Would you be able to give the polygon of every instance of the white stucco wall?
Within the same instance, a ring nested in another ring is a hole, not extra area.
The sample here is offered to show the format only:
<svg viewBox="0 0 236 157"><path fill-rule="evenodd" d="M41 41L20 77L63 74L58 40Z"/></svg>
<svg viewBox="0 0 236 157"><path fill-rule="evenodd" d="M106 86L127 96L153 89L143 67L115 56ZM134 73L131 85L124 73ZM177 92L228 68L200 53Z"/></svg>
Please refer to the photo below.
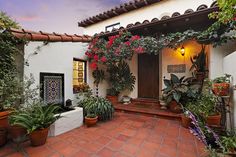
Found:
<svg viewBox="0 0 236 157"><path fill-rule="evenodd" d="M37 46L41 46L44 42L30 42L29 44L25 46L25 59L27 59L28 57L29 66L25 66L24 71L24 75L29 76L31 72L35 78L35 82L38 86L40 82L39 77L40 72L55 73L62 73L64 74L65 96L65 100L74 98L73 91L73 58L85 59L85 58L84 54L87 48L87 44L83 43L61 42L49 43L49 45L42 47L42 48L38 53L37 55L33 54L36 49ZM90 77L87 77L87 81L89 82Z"/></svg>
<svg viewBox="0 0 236 157"><path fill-rule="evenodd" d="M189 71L189 70L192 65L190 58L196 55L200 52L202 48L200 44L199 44L195 41L189 41L184 43L183 44L183 45L185 49L185 54L183 57L180 52L180 48L176 50L170 49L167 48L162 51L162 61L160 65L162 68L162 72L160 75L162 81L160 85L161 90L162 89L166 86L164 86L163 77L168 78L170 78L170 73L167 72L167 66L170 65L184 64L186 65L186 69L185 73L174 73L179 77L183 77L181 76L190 77L192 76L192 71ZM206 46L205 51L206 49L207 56L209 52L209 46Z"/></svg>
<svg viewBox="0 0 236 157"><path fill-rule="evenodd" d="M211 47L210 50L210 70L209 77L213 79L213 78L218 77L224 74L225 73L223 69L223 61L224 57L225 57L236 50L236 42L227 42L229 43L222 45L224 46ZM236 61L235 62L236 64Z"/></svg>
<svg viewBox="0 0 236 157"><path fill-rule="evenodd" d="M109 25L114 24L120 22L120 26L126 27L128 24L138 22L142 22L145 20L152 20L153 18L157 18L159 19L164 16L166 15L171 16L174 12L178 12L182 14L188 9L191 9L196 10L198 6L202 5L200 4L205 4L209 7L212 3L214 1L210 0L166 0L159 2L152 5L135 10L106 20L84 28L84 33L89 35L93 35L96 33L100 33L101 31L105 31L105 27Z"/></svg>
<svg viewBox="0 0 236 157"><path fill-rule="evenodd" d="M236 62L236 51L234 51L223 59L223 72L226 73L231 74L233 76L232 79L232 85L236 85L236 72L234 67ZM236 126L236 108L235 104L236 100L236 92L234 88L232 88L232 95L233 97L231 99L231 104L233 113L230 114L234 117L234 126ZM229 123L229 120L228 121Z"/></svg>

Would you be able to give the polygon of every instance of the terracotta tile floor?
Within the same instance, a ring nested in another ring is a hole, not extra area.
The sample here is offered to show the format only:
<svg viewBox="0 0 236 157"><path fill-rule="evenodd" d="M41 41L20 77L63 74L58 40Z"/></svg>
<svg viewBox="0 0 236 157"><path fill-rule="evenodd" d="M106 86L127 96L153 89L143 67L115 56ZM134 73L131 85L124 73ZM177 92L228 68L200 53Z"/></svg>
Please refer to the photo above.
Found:
<svg viewBox="0 0 236 157"><path fill-rule="evenodd" d="M40 147L31 147L28 141L18 146L18 153L16 150L16 145L10 142L5 146L0 149L0 157L23 157L21 156L30 157L201 157L205 155L204 145L188 132L190 131L182 127L178 121L169 120L144 116L140 115L117 112L113 120L105 123L100 123L95 127L88 128L84 126L56 137L50 137L45 145Z"/></svg>

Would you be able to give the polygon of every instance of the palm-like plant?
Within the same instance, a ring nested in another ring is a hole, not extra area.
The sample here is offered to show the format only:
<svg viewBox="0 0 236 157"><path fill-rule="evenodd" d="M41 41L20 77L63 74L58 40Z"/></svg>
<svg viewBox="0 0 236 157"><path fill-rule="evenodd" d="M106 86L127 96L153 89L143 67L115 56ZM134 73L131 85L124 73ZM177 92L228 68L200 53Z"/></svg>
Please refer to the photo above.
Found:
<svg viewBox="0 0 236 157"><path fill-rule="evenodd" d="M118 94L122 91L127 90L132 91L134 88L135 80L136 80L135 76L131 72L129 66L125 61L122 61L117 64L114 64L109 67L108 70L107 70L110 75L109 80L111 84L111 89L115 90Z"/></svg>
<svg viewBox="0 0 236 157"><path fill-rule="evenodd" d="M114 109L111 103L107 99L100 97L90 97L86 99L85 99L80 103L80 107L83 107L84 111L84 115L87 116L89 114L95 114L100 118L98 119L104 121L109 120L113 118Z"/></svg>
<svg viewBox="0 0 236 157"><path fill-rule="evenodd" d="M56 111L59 110L59 107L54 105L49 105L45 106L42 102L37 102L30 107L23 109L12 114L10 118L12 126L13 125L18 125L23 127L26 128L27 132L30 133L36 130L47 128L59 118L60 118L60 115L55 115Z"/></svg>

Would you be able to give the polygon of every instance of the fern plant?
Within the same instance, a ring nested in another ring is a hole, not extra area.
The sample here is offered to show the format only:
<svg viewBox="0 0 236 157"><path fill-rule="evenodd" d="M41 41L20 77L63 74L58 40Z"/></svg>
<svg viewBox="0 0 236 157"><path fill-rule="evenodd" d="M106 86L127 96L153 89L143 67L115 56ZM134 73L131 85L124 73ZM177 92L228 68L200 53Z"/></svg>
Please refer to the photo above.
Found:
<svg viewBox="0 0 236 157"><path fill-rule="evenodd" d="M84 108L84 116L86 116L90 114L94 114L98 116L101 121L111 120L113 118L114 110L113 105L107 99L100 97L90 97L86 99L85 99L81 102L79 106Z"/></svg>
<svg viewBox="0 0 236 157"><path fill-rule="evenodd" d="M15 111L10 117L10 121L12 125L18 125L23 127L26 128L27 132L30 133L36 130L47 128L58 119L60 118L60 115L55 115L55 114L59 109L59 107L54 105L46 105L46 106L41 102L37 102L31 106L18 111Z"/></svg>

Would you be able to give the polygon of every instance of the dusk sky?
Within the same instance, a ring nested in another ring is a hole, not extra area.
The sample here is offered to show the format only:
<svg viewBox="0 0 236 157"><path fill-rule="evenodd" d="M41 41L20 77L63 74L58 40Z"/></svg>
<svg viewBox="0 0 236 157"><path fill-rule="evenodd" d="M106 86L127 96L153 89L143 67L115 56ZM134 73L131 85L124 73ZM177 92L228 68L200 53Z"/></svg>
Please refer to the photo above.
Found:
<svg viewBox="0 0 236 157"><path fill-rule="evenodd" d="M88 17L92 16L109 9L115 6L130 0L0 0L0 10L5 12L18 22L24 29L28 29L36 31L42 30L47 32L70 33L77 33L81 34L81 30L78 27L77 22L82 20Z"/></svg>

